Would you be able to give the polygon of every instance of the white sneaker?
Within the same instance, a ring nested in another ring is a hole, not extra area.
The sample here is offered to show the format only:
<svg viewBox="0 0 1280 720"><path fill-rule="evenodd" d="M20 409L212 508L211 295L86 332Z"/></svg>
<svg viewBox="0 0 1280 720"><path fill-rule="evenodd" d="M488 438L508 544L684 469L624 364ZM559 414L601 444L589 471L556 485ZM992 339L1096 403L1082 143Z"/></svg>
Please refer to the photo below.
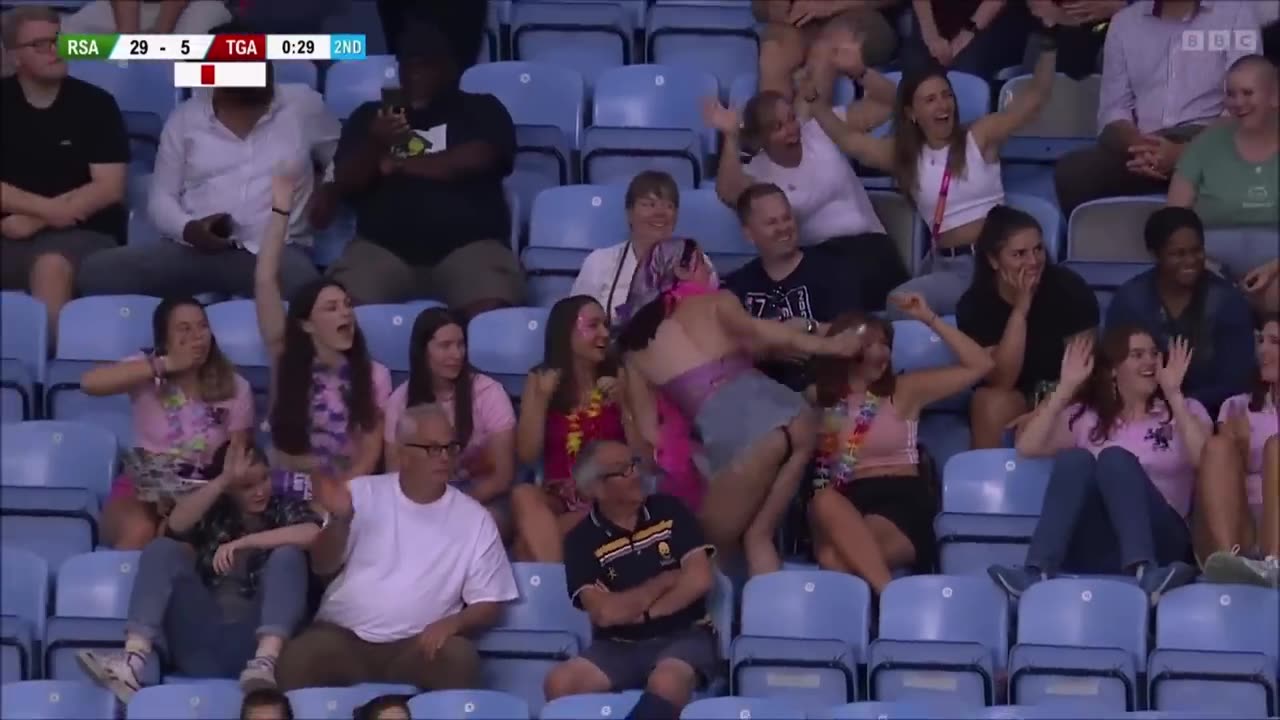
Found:
<svg viewBox="0 0 1280 720"><path fill-rule="evenodd" d="M139 676L144 659L142 655L125 653L124 651L102 652L83 650L75 655L80 665L99 685L109 690L123 703L127 704L142 686Z"/></svg>
<svg viewBox="0 0 1280 720"><path fill-rule="evenodd" d="M1216 583L1257 585L1265 587L1280 587L1280 559L1271 556L1263 560L1255 560L1230 552L1219 551L1210 556L1205 564L1204 573L1209 580Z"/></svg>

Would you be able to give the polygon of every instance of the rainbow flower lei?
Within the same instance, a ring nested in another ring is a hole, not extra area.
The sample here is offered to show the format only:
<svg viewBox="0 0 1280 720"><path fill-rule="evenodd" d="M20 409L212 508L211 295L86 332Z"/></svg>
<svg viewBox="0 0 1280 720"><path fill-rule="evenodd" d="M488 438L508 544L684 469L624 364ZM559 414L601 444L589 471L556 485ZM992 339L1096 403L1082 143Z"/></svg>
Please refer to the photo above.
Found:
<svg viewBox="0 0 1280 720"><path fill-rule="evenodd" d="M817 465L814 480L814 490L832 485L837 488L847 485L852 479L853 471L857 463L857 452L870 429L880 401L875 394L867 392L850 431L846 434L844 429L848 415L848 399L844 399L824 412L824 428L819 435ZM845 436L842 449L840 436Z"/></svg>
<svg viewBox="0 0 1280 720"><path fill-rule="evenodd" d="M566 452L571 460L576 458L582 447L584 435L582 425L583 408L577 408L566 417L568 429L566 437ZM585 407L585 417L593 420L601 415L605 399L602 390L597 387L592 392Z"/></svg>

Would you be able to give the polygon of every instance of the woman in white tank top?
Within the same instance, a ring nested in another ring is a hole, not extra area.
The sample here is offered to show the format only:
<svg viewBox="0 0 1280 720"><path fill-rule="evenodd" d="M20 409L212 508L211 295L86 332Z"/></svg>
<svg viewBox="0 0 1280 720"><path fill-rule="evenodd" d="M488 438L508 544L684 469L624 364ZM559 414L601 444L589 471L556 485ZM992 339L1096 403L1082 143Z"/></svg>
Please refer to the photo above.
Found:
<svg viewBox="0 0 1280 720"><path fill-rule="evenodd" d="M935 66L907 74L899 85L893 113L893 131L888 138L876 138L838 116L827 103L814 103L812 116L841 148L860 163L890 174L914 203L932 235L932 248L921 266L921 274L899 287L899 291L920 293L937 312L950 315L970 282L974 263L973 246L989 210L1005 200L1000 171L999 150L1004 141L1035 118L1051 92L1056 62L1056 46L1051 29L1041 32L1041 51L1032 80L1002 111L988 114L966 127L958 121L956 100L944 67Z"/></svg>

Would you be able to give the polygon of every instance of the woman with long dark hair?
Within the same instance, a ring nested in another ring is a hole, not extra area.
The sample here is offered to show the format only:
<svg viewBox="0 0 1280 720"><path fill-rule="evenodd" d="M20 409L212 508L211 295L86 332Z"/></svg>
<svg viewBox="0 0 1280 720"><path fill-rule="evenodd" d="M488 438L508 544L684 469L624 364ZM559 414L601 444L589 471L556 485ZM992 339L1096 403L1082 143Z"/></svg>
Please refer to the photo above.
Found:
<svg viewBox="0 0 1280 720"><path fill-rule="evenodd" d="M970 407L971 446L976 449L1003 447L1006 426L1036 406L1057 380L1062 354L1071 337L1096 331L1099 324L1099 309L1096 297L1081 277L1067 268L1050 262L1045 253L1042 230L1033 216L1010 207L999 204L989 211L975 243L976 256L972 281L957 305L957 326L991 352L995 365L974 393Z"/></svg>
<svg viewBox="0 0 1280 720"><path fill-rule="evenodd" d="M771 352L852 357L861 347L860 337L852 331L822 338L788 324L751 317L733 293L712 287L710 269L696 240L669 240L655 246L633 282L618 345L625 359L637 425L656 427L655 405L646 388L654 388L675 404L699 434L710 480L700 515L707 534L720 550L731 552L743 548L751 575L778 570L782 564L773 540L776 529L798 488L814 445L815 421L802 397L754 369L753 354Z"/></svg>
<svg viewBox="0 0 1280 720"><path fill-rule="evenodd" d="M894 568L913 566L926 573L932 570L936 544L932 528L939 501L929 479L921 473L918 433L919 414L926 405L968 388L994 365L985 349L934 313L920 295L894 295L889 300L905 314L936 332L960 360L956 366L896 374L891 365L893 327L888 321L858 312L844 313L832 323L828 335L862 327L863 347L859 354L848 360L823 359L816 363L813 399L825 416L816 455L816 470L809 510L818 564L825 569L854 573L865 579L877 595L891 581Z"/></svg>
<svg viewBox="0 0 1280 720"><path fill-rule="evenodd" d="M544 363L528 373L522 397L516 435L516 455L526 465L542 464L542 486L520 485L512 491L512 506L517 539L516 555L538 562L561 562L563 536L584 516L591 503L578 493L571 472L578 453L588 442L608 440L622 442L638 448L636 434L630 429L617 366L610 354L609 322L602 305L590 296L578 295L560 300L550 310L544 341Z"/></svg>
<svg viewBox="0 0 1280 720"><path fill-rule="evenodd" d="M191 297L165 299L155 308L152 318L154 348L125 359L89 370L81 378L81 389L90 396L129 395L132 407L134 446L147 452L173 455L180 465L189 465L189 477L202 477L216 449L235 437L245 441L255 421L252 394L248 381L236 374L233 366L220 351L202 305ZM161 507L139 499L133 481L123 473L114 482L101 519L103 544L124 550L141 549L158 535Z"/></svg>
<svg viewBox="0 0 1280 720"><path fill-rule="evenodd" d="M1263 320L1257 336L1258 371L1250 391L1226 399L1218 413L1218 433L1206 441L1196 494L1195 532L1198 555L1205 559L1205 575L1220 582L1245 582L1273 586L1280 580L1280 442L1276 407L1280 401L1280 316L1273 314Z"/></svg>
<svg viewBox="0 0 1280 720"><path fill-rule="evenodd" d="M1195 478L1212 422L1201 403L1183 396L1181 387L1192 357L1186 340L1174 339L1166 356L1147 333L1137 327L1108 327L1096 352L1092 338L1075 338L1063 354L1059 384L1025 424L1016 440L1020 455L1055 458L1039 520L1031 541L1025 566L1014 568L994 566L988 572L1011 595L1018 596L1037 580L1059 573L1131 573L1153 598L1194 578L1194 569L1183 561L1191 556L1191 534L1187 524Z"/></svg>
<svg viewBox="0 0 1280 720"><path fill-rule="evenodd" d="M293 204L295 183L290 176L277 176L272 183L273 205L271 219L257 259L255 271L255 301L260 333L272 363L272 397L270 421L273 450L272 470L273 492L299 495L311 501L314 474L343 479L374 473L382 453L382 410L390 393L390 373L384 366L372 360L356 320L350 296L340 284L324 277L301 287L285 308L277 276L289 215Z"/></svg>
<svg viewBox="0 0 1280 720"><path fill-rule="evenodd" d="M393 472L399 470L401 449L397 443L396 426L406 408L424 404L439 403L451 412L456 441L462 449L459 459L460 475L455 484L493 512L504 537L509 534L508 499L515 472L515 417L511 401L502 385L488 376L475 371L469 364L464 321L446 308L427 308L420 313L413 325L409 350L409 379L392 393L387 404L384 431L386 469Z"/></svg>

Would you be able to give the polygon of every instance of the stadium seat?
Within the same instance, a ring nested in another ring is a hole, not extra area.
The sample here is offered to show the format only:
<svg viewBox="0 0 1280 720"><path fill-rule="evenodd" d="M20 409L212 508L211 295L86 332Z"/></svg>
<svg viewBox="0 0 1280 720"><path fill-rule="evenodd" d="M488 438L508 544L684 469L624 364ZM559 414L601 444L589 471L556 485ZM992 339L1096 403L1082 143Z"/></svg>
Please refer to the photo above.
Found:
<svg viewBox="0 0 1280 720"><path fill-rule="evenodd" d="M717 697L695 700L683 708L680 715L680 720L750 720L755 717L764 720L805 720L806 714L803 708L789 703L784 700L747 697Z"/></svg>
<svg viewBox="0 0 1280 720"><path fill-rule="evenodd" d="M168 684L145 687L136 694L125 709L125 720L173 720L177 718L192 720L222 720L239 717L242 695L237 683L227 680L197 682L186 684ZM311 717L301 713L295 706L295 713L300 717Z"/></svg>
<svg viewBox="0 0 1280 720"><path fill-rule="evenodd" d="M414 695L419 691L411 685L367 683L348 687L321 687L297 689L287 692L295 717L319 720L347 720L353 717L355 709L375 698L385 694Z"/></svg>
<svg viewBox="0 0 1280 720"><path fill-rule="evenodd" d="M754 71L737 75L730 82L728 98L729 106L741 112L750 98L756 94L758 89L758 77ZM833 102L838 106L847 106L857 98L857 89L852 80L844 76L839 76L836 80Z"/></svg>
<svg viewBox="0 0 1280 720"><path fill-rule="evenodd" d="M597 78L608 68L630 64L635 57L633 39L635 23L634 12L622 4L600 3L565 3L520 2L513 5L511 12L511 46L513 59L551 64L578 72L589 87L596 85Z"/></svg>
<svg viewBox="0 0 1280 720"><path fill-rule="evenodd" d="M1227 712L1245 717L1276 716L1280 711L1277 701L1277 676L1280 653L1280 594L1274 589L1235 585L1198 584L1181 587L1162 597L1156 609L1155 649L1149 660L1149 702L1154 709L1202 713Z"/></svg>
<svg viewBox="0 0 1280 720"><path fill-rule="evenodd" d="M996 703L997 677L1005 671L1009 641L1009 611L1006 597L988 578L972 576L923 575L894 579L881 595L878 638L869 647L868 667L870 695L875 700L926 704L945 703L948 708L979 707Z"/></svg>
<svg viewBox="0 0 1280 720"><path fill-rule="evenodd" d="M275 84L302 84L314 89L319 89L319 74L315 63L309 60L272 60Z"/></svg>
<svg viewBox="0 0 1280 720"><path fill-rule="evenodd" d="M121 112L130 146L129 174L150 174L154 168L154 163L158 150L159 140L163 127L163 118L153 112ZM136 206L131 195L131 206Z"/></svg>
<svg viewBox="0 0 1280 720"><path fill-rule="evenodd" d="M1052 463L1049 459L1020 458L1013 449L987 449L963 452L952 457L944 466L942 512L935 520L935 532L939 546L941 571L948 574L984 573L991 564L1019 565L1025 560L1027 545L1038 520Z"/></svg>
<svg viewBox="0 0 1280 720"><path fill-rule="evenodd" d="M68 557L93 550L98 543L98 516L99 500L94 493L83 488L61 487L18 487L6 485L0 487L0 514L4 515L0 527L0 538L7 547L20 548L34 552L55 569Z"/></svg>
<svg viewBox="0 0 1280 720"><path fill-rule="evenodd" d="M38 413L38 387L45 379L48 342L48 313L43 303L24 293L4 292L0 294L0 327L4 328L0 336L0 404L5 422L34 419Z"/></svg>
<svg viewBox="0 0 1280 720"><path fill-rule="evenodd" d="M628 236L624 203L625 189L614 186L592 185L573 185L546 190L536 197L531 211L529 248L555 248L587 251L605 247L625 241ZM575 274L581 263L581 259L572 269Z"/></svg>
<svg viewBox="0 0 1280 720"><path fill-rule="evenodd" d="M905 196L895 191L873 190L868 192L874 211L897 248L907 270L914 275L924 251L921 226L914 208Z"/></svg>
<svg viewBox="0 0 1280 720"><path fill-rule="evenodd" d="M0 680L6 683L34 678L37 665L37 644L43 639L48 607L50 574L47 562L37 554L5 543L0 555L4 563L0 570L0 609L3 613L3 627L0 636ZM4 713L0 713L0 717L9 717Z"/></svg>
<svg viewBox="0 0 1280 720"><path fill-rule="evenodd" d="M623 718L629 713L636 703L640 695L638 690L618 693L581 694L563 697L549 702L543 707L538 717L542 720L582 720L594 718Z"/></svg>
<svg viewBox="0 0 1280 720"><path fill-rule="evenodd" d="M809 713L809 717L815 720L950 720L956 716L956 710L950 707L904 702L858 702Z"/></svg>
<svg viewBox="0 0 1280 720"><path fill-rule="evenodd" d="M954 354L937 333L923 323L913 320L893 321L894 334L891 363L896 373L908 372L952 366L959 363ZM929 405L929 411L951 411L966 414L971 393L967 390ZM955 316L944 316L943 320L954 327L956 321Z"/></svg>
<svg viewBox="0 0 1280 720"><path fill-rule="evenodd" d="M259 330L254 301L249 299L234 299L211 304L205 308L211 330L219 348L231 363L237 366L260 367L268 367L271 361Z"/></svg>
<svg viewBox="0 0 1280 720"><path fill-rule="evenodd" d="M821 571L781 571L752 577L743 588L741 634L733 641L730 662L730 693L753 697L774 697L812 709L843 704L861 699L857 667L864 661L869 632L870 592L864 581L849 574Z"/></svg>
<svg viewBox="0 0 1280 720"><path fill-rule="evenodd" d="M1004 202L1009 206L1027 213L1035 218L1041 229L1046 256L1049 262L1055 262L1061 259L1060 255L1062 246L1062 219L1061 212L1056 203L1037 196L1018 193L1008 193Z"/></svg>
<svg viewBox="0 0 1280 720"><path fill-rule="evenodd" d="M77 651L84 649L105 649L123 647L124 625L140 555L140 551L109 551L105 550L78 555L67 559L57 571L54 613L47 623L44 650L44 678L89 680L75 658ZM159 678L157 663L148 662L147 674L152 683Z"/></svg>
<svg viewBox="0 0 1280 720"><path fill-rule="evenodd" d="M679 211L673 233L675 237L689 237L697 240L702 249L714 259L721 255L748 255L756 257L756 250L745 237L734 212L722 203L712 188L681 191Z"/></svg>
<svg viewBox="0 0 1280 720"><path fill-rule="evenodd" d="M144 210L140 209L129 210L126 243L131 246L144 245L156 245L164 240ZM149 184L152 176L148 175L138 180Z"/></svg>
<svg viewBox="0 0 1280 720"><path fill-rule="evenodd" d="M716 132L705 126L701 116L701 104L704 99L718 95L717 81L710 73L690 68L650 64L611 68L601 73L593 101L593 125L618 128L663 128L692 130L703 138L703 155L713 152Z"/></svg>
<svg viewBox="0 0 1280 720"><path fill-rule="evenodd" d="M355 109L366 102L380 100L382 88L398 85L398 67L394 57L389 55L369 55L366 59L357 61L339 61L332 64L325 74L325 101L330 111L339 119L345 121Z"/></svg>
<svg viewBox="0 0 1280 720"><path fill-rule="evenodd" d="M512 565L521 598L505 605L503 618L494 628L477 639L477 647L483 659L484 686L517 696L535 710L543 704L543 679L554 665L579 653L590 641L591 628L586 614L573 606L567 594L563 564L517 562Z"/></svg>
<svg viewBox="0 0 1280 720"><path fill-rule="evenodd" d="M990 85L980 77L957 71L950 71L946 74L952 86L956 100L959 123L968 125L986 114L990 111L991 95ZM896 85L901 81L902 73L897 71L884 73L885 78ZM892 121L888 121L873 132L882 137L889 132Z"/></svg>
<svg viewBox="0 0 1280 720"><path fill-rule="evenodd" d="M1115 713L1136 710L1139 700L1138 676L1146 670L1149 597L1136 585L1118 580L1097 578L1060 578L1035 584L1022 595L1018 604L1016 642L1009 655L1009 702L1016 704L1050 704L1067 700Z"/></svg>
<svg viewBox="0 0 1280 720"><path fill-rule="evenodd" d="M25 682L6 683L0 691L0 716L10 720L65 720L70 717L79 720L116 720L116 698L110 691L90 684L67 681L37 680Z"/></svg>
<svg viewBox="0 0 1280 720"><path fill-rule="evenodd" d="M501 382L510 395L517 396L522 392L525 375L543 360L544 336L549 312L545 308L515 307L494 310L480 314L471 320L468 329L468 351L470 362L475 368Z"/></svg>
<svg viewBox="0 0 1280 720"><path fill-rule="evenodd" d="M645 56L648 62L709 72L716 77L723 95L742 68L756 66L759 54L759 39L756 32L756 21L748 4L743 3L736 6L655 6L648 12Z"/></svg>
<svg viewBox="0 0 1280 720"><path fill-rule="evenodd" d="M638 172L649 170L664 172L671 176L680 187L693 188L699 187L705 175L703 157L705 153L703 136L691 129L678 128L628 128L593 126L586 129L582 145L580 177L584 183L627 185Z"/></svg>
<svg viewBox="0 0 1280 720"><path fill-rule="evenodd" d="M1036 706L1016 705L995 706L973 710L969 717L975 720L1081 720L1085 718L1114 718L1117 714L1097 714L1095 709L1070 703L1064 703L1060 705L1040 705Z"/></svg>
<svg viewBox="0 0 1280 720"><path fill-rule="evenodd" d="M1165 206L1164 197L1117 197L1091 201L1079 206L1072 212L1068 222L1066 260L1111 263L1150 263L1151 258L1144 245L1143 232L1146 221L1155 210Z"/></svg>
<svg viewBox="0 0 1280 720"><path fill-rule="evenodd" d="M111 94L122 112L144 112L151 113L165 120L179 102L179 92L174 87L173 62L111 60L95 60L91 61L74 61L70 63L70 75L100 87Z"/></svg>
<svg viewBox="0 0 1280 720"><path fill-rule="evenodd" d="M559 128L569 148L576 149L580 144L583 127L586 94L582 75L576 71L545 63L511 61L472 66L461 77L461 88L467 92L492 94L503 103L515 124Z"/></svg>
<svg viewBox="0 0 1280 720"><path fill-rule="evenodd" d="M437 720L528 720L531 716L529 706L519 698L505 693L488 690L447 690L424 693L415 697L409 702L410 714L415 717Z"/></svg>
<svg viewBox="0 0 1280 720"><path fill-rule="evenodd" d="M389 52L386 36L377 9L376 3L362 2L341 2L334 3L336 11L332 11L323 18L320 32L330 34L364 34L366 42L366 54L371 57L384 55ZM252 3L249 8L256 7Z"/></svg>
<svg viewBox="0 0 1280 720"><path fill-rule="evenodd" d="M1018 136L1043 140L1067 139L1072 140L1085 139L1091 143L1096 142L1098 97L1097 87L1091 83L1077 81L1062 73L1057 73L1051 91L1039 114L1027 125L1019 129ZM1005 81L999 92L997 108L1003 111L1019 91L1031 82L1031 74L1023 74ZM1002 153L1002 159L1018 161L1017 157L1011 158Z"/></svg>
<svg viewBox="0 0 1280 720"><path fill-rule="evenodd" d="M407 379L412 326L422 311L432 307L443 307L440 302L425 300L401 304L379 304L356 306L355 311L358 324L372 358L387 367L392 373L396 384Z"/></svg>

